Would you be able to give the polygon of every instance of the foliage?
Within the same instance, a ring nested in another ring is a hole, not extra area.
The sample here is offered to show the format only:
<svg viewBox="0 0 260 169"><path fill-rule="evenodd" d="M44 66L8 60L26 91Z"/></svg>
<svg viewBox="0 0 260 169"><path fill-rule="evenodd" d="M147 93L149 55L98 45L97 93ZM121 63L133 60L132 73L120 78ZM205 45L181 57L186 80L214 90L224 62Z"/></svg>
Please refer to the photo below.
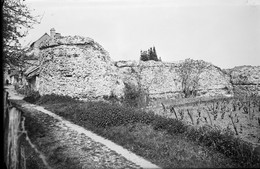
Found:
<svg viewBox="0 0 260 169"><path fill-rule="evenodd" d="M38 91L34 91L32 92L24 98L25 101L30 102L34 102L40 98L40 95Z"/></svg>
<svg viewBox="0 0 260 169"><path fill-rule="evenodd" d="M242 166L245 167L259 166L260 164L259 154L255 153L253 150L252 146L245 142L235 137L233 133L228 130L226 131L221 132L220 130L212 128L208 126L204 126L197 129L193 128L189 128L189 130L185 133L187 137L191 140L195 140L199 143L201 143L224 154L229 157Z"/></svg>
<svg viewBox="0 0 260 169"><path fill-rule="evenodd" d="M21 86L17 83L15 83L14 88L18 93L23 95L28 96L34 93L35 91L28 85L23 85Z"/></svg>
<svg viewBox="0 0 260 169"><path fill-rule="evenodd" d="M134 107L138 108L145 107L148 103L149 99L146 92L139 86L135 87L134 85L126 84L125 82L125 88L124 92L125 98L124 96L123 104L128 107Z"/></svg>
<svg viewBox="0 0 260 169"><path fill-rule="evenodd" d="M78 102L80 103L81 101L75 99L69 96L64 96L52 94L48 95L44 95L34 102L34 103L39 104L50 104L65 103L74 103Z"/></svg>
<svg viewBox="0 0 260 169"><path fill-rule="evenodd" d="M112 91L111 94L109 96L105 95L104 94L103 99L108 101L113 104L114 104L118 103L122 100L116 96Z"/></svg>
<svg viewBox="0 0 260 169"><path fill-rule="evenodd" d="M178 74L181 79L182 89L185 96L185 98L191 97L192 96L196 96L196 92L198 88L199 77L202 72L206 69L206 64L202 61L189 59L185 59L185 61L181 63L180 64L179 69L178 67L177 72Z"/></svg>
<svg viewBox="0 0 260 169"><path fill-rule="evenodd" d="M16 65L18 66L22 64L22 58L24 55L25 49L22 49L19 39L25 36L26 36L28 29L31 29L34 24L38 23L37 18L31 15L31 12L24 2L20 0L2 0L3 16L3 21L2 19L3 27L2 25L3 45L3 58L5 63L10 65Z"/></svg>
<svg viewBox="0 0 260 169"><path fill-rule="evenodd" d="M34 90L27 85L25 85L20 88L19 87L17 84L15 87L15 90L19 93L23 95L25 95L25 96L24 100L28 102L33 103L37 100L40 99L40 95L39 92Z"/></svg>
<svg viewBox="0 0 260 169"><path fill-rule="evenodd" d="M130 150L163 168L200 168L237 167L234 163L223 155L217 152L213 151L208 151L206 148L196 144L194 144L181 135L170 135L163 131L158 130L154 130L152 126L140 123L134 124L129 124L125 126L112 127L99 134L112 140L125 148Z"/></svg>
<svg viewBox="0 0 260 169"><path fill-rule="evenodd" d="M195 128L191 126L188 126L183 122L176 119L166 118L155 114L151 112L147 112L119 105L111 104L103 102L81 102L66 96L49 95L47 96L43 96L44 99L40 99L36 102L46 107L51 111L84 127L88 127L97 132L105 134L107 136L112 132L111 127L120 127L132 125L133 126L136 124L150 125L155 132L165 132L172 136L180 135L186 138L193 142L208 147L213 150L220 152L232 159L241 166L246 167L259 167L260 163L259 154L255 153L251 146L239 139L235 137L231 131L221 131L215 128L211 128L210 126L204 126L199 128ZM128 141L135 145L137 144L133 141L137 138L122 134L120 136L120 140ZM141 145L150 150L151 148L149 145L151 140L143 141ZM109 137L116 139L113 141L118 141L118 137L111 136ZM55 106L56 102L60 104Z"/></svg>
<svg viewBox="0 0 260 169"><path fill-rule="evenodd" d="M148 51L141 51L141 53L140 60L143 61L147 61L151 60L158 61L162 61L158 59L157 54L154 46L152 49L152 46L149 50L148 48Z"/></svg>

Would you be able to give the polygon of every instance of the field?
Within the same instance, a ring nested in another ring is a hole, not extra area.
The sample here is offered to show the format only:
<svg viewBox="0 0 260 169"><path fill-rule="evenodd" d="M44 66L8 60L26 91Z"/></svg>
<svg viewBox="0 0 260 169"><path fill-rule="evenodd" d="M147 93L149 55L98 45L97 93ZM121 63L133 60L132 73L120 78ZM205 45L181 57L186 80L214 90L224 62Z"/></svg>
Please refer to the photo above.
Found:
<svg viewBox="0 0 260 169"><path fill-rule="evenodd" d="M150 104L155 106L152 106L147 109L153 110L156 114L161 115L168 118L176 118L196 127L207 125L217 128L221 130L230 130L235 133L235 136L253 144L255 146L260 146L260 96L256 97L233 98L225 98L221 97L205 99L206 98L191 99L187 99L176 101L165 100L161 99Z"/></svg>

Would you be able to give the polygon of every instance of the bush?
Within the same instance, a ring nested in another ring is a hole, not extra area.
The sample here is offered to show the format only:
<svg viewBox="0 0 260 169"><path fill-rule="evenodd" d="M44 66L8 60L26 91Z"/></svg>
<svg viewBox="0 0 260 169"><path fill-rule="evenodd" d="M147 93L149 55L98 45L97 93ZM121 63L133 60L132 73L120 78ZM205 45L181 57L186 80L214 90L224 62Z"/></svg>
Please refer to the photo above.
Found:
<svg viewBox="0 0 260 169"><path fill-rule="evenodd" d="M169 119L159 116L157 116L153 122L152 125L155 130L164 130L168 132L170 134L177 134L175 133L179 134L183 133L187 130L187 126L181 121L176 119L170 119L169 117Z"/></svg>
<svg viewBox="0 0 260 169"><path fill-rule="evenodd" d="M20 94L27 96L29 96L33 91L28 85L24 85L20 87L18 83L17 82L14 86L14 89Z"/></svg>
<svg viewBox="0 0 260 169"><path fill-rule="evenodd" d="M147 94L144 90L139 87L136 87L132 85L128 84L125 83L125 88L124 92L125 98L124 96L123 104L127 107L132 107L139 108L146 107L148 103L149 99Z"/></svg>
<svg viewBox="0 0 260 169"><path fill-rule="evenodd" d="M108 95L104 95L103 98L104 100L108 101L113 104L120 103L120 99L112 92L111 93L108 97Z"/></svg>
<svg viewBox="0 0 260 169"><path fill-rule="evenodd" d="M82 102L80 101L75 99L69 96L64 96L53 94L47 94L49 95L45 95L38 99L36 103L37 104L41 105L42 104L48 104L63 103L73 103Z"/></svg>
<svg viewBox="0 0 260 169"><path fill-rule="evenodd" d="M23 85L21 88L18 84L15 84L15 90L20 94L25 95L25 96L24 100L31 103L35 103L40 97L40 96L39 92L34 90L27 85Z"/></svg>
<svg viewBox="0 0 260 169"><path fill-rule="evenodd" d="M229 131L226 131L222 132L219 130L212 128L209 126L203 126L197 129L196 129L192 127L188 129L185 133L186 137L193 141L195 141L195 140L199 143L212 148L224 154L229 157L242 166L247 167L252 166L252 164L256 165L256 166L260 164L260 159L259 159L257 154L253 152L252 146L238 138L235 137L234 134Z"/></svg>
<svg viewBox="0 0 260 169"><path fill-rule="evenodd" d="M31 92L26 94L28 95L22 100L24 100L30 103L34 103L39 99L40 99L41 96L40 95L38 91L29 91Z"/></svg>
<svg viewBox="0 0 260 169"><path fill-rule="evenodd" d="M149 115L145 112L137 112L136 110L118 105L112 105L108 103L100 102L90 102L92 103L88 103L88 105L83 112L83 110L80 111L80 119L83 120L87 120L89 121L97 127L101 127L103 128L115 126L126 125L130 123L135 123L139 122L146 123L151 123L153 119L153 115Z"/></svg>
<svg viewBox="0 0 260 169"><path fill-rule="evenodd" d="M224 154L243 166L245 167L256 166L260 166L260 161L259 156L255 153L250 145L235 137L233 133L229 131L221 131L209 126L205 126L198 128L194 128L193 126L189 126L182 122L176 119L166 118L155 114L151 112L146 112L129 107L125 107L121 105L107 103L102 101L96 102L82 102L74 99L68 96L46 95L37 100L37 104L52 104L59 103L63 106L51 106L50 110L80 125L91 125L96 130L109 130L110 127L122 126L130 124L142 123L143 124L151 125L154 130L163 130L172 135L180 134L187 137L190 140L209 147L218 151Z"/></svg>

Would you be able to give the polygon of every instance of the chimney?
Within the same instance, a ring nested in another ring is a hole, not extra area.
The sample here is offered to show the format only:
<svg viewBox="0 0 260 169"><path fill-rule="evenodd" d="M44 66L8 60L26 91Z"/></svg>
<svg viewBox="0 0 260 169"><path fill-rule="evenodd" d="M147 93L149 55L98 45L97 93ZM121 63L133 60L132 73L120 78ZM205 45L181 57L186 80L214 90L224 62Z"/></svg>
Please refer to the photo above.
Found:
<svg viewBox="0 0 260 169"><path fill-rule="evenodd" d="M51 38L54 39L55 35L55 29L53 27L50 31Z"/></svg>

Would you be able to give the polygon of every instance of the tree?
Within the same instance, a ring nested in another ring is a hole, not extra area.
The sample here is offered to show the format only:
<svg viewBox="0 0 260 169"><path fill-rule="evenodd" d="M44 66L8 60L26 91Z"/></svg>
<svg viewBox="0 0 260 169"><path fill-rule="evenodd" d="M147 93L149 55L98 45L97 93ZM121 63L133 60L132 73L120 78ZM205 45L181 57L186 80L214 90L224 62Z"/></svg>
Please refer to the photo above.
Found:
<svg viewBox="0 0 260 169"><path fill-rule="evenodd" d="M147 51L143 52L141 50L141 55L140 60L144 61L148 61L149 59L149 57L146 52Z"/></svg>
<svg viewBox="0 0 260 169"><path fill-rule="evenodd" d="M198 87L199 77L201 73L205 70L207 65L206 65L204 61L201 61L189 59L185 59L185 61L181 63L180 64L179 69L178 67L177 72L181 80L182 88L182 89L186 99L187 98L191 96L196 96Z"/></svg>
<svg viewBox="0 0 260 169"><path fill-rule="evenodd" d="M30 30L34 24L39 23L37 20L38 18L37 16L35 17L31 15L31 12L24 2L20 0L2 0L1 3L3 11L2 16L2 20L3 26L2 24L3 40L3 60L5 64L18 66L22 64L22 59L24 55L25 51L21 46L19 39L26 36L28 32L29 28Z"/></svg>
<svg viewBox="0 0 260 169"><path fill-rule="evenodd" d="M150 60L159 61L159 60L156 53L155 47L152 48L152 46L149 50L148 48L148 51L141 51L141 53L140 60L143 61L149 61Z"/></svg>
<svg viewBox="0 0 260 169"><path fill-rule="evenodd" d="M151 50L151 54L150 57L151 55L151 60L158 61L159 61L159 60L156 53L155 47L154 47L149 50Z"/></svg>

